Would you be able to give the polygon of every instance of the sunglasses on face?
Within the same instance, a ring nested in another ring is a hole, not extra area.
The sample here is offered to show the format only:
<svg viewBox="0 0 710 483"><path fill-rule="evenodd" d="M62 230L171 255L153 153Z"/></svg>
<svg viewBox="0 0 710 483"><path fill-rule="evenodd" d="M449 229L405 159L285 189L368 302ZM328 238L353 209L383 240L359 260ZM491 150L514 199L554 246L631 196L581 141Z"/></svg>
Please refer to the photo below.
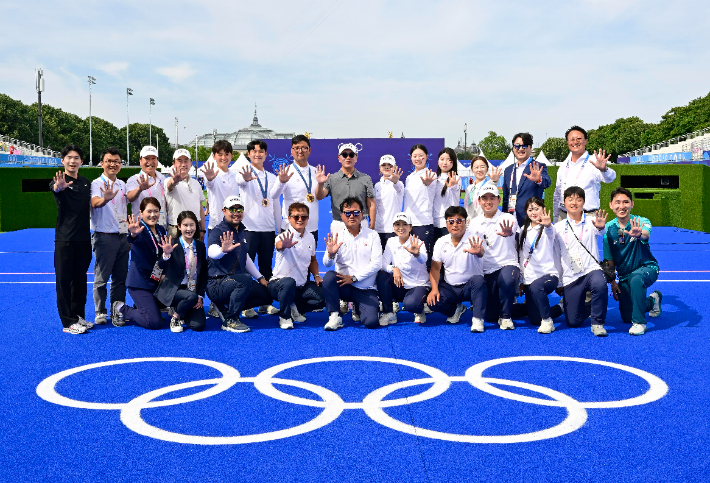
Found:
<svg viewBox="0 0 710 483"><path fill-rule="evenodd" d="M461 218L451 218L453 219L448 219L447 222L448 224L453 226L454 224L459 225L461 225L465 220Z"/></svg>
<svg viewBox="0 0 710 483"><path fill-rule="evenodd" d="M352 158L356 157L356 154L352 152L346 153L348 152L341 153L341 155L344 158L348 158L348 157Z"/></svg>
<svg viewBox="0 0 710 483"><path fill-rule="evenodd" d="M343 211L343 213L346 217L350 218L351 216L358 217L360 216L361 212L362 211L356 210L354 211Z"/></svg>
<svg viewBox="0 0 710 483"><path fill-rule="evenodd" d="M242 214L244 211L244 209L240 207L239 208L235 207L230 207L232 208L228 208L228 211L233 214L236 213Z"/></svg>
<svg viewBox="0 0 710 483"><path fill-rule="evenodd" d="M303 221L307 221L309 219L309 215L291 215L291 219L292 218L297 222Z"/></svg>
<svg viewBox="0 0 710 483"><path fill-rule="evenodd" d="M525 144L514 144L513 147L514 149L519 150L524 149L522 150L528 149L529 145Z"/></svg>

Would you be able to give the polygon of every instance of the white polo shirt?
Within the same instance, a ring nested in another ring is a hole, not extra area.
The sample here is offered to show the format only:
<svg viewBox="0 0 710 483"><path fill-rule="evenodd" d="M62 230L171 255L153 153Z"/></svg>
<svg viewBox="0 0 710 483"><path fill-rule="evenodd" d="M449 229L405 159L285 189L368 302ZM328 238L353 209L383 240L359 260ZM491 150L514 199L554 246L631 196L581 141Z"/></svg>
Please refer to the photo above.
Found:
<svg viewBox="0 0 710 483"><path fill-rule="evenodd" d="M558 264L558 271L560 280L559 285L565 286L595 270L601 270L599 263L599 252L597 240L599 236L604 236L606 232L606 227L600 231L593 224L594 217L584 214L579 224L568 218L555 223L555 243L556 255L555 259ZM582 263L582 271L574 274L570 260L570 254L580 256ZM576 235L586 248L584 249L574 235ZM591 257L588 251L595 255L596 260Z"/></svg>
<svg viewBox="0 0 710 483"><path fill-rule="evenodd" d="M174 184L172 191L166 189L166 198L168 210L168 223L171 225L177 225L177 217L183 211L192 211L200 221L203 219L203 214L202 203L205 199L202 188L198 181L191 177Z"/></svg>
<svg viewBox="0 0 710 483"><path fill-rule="evenodd" d="M94 208L92 204L90 211L91 217L91 229L96 232L109 233L128 233L126 221L127 219L127 200L126 195L127 191L126 184L117 178L113 186L113 191L118 191L114 198L107 203L103 207ZM98 178L91 182L91 198L96 197L104 198L101 189L105 189L105 182L110 180L103 174ZM120 219L124 222L119 223Z"/></svg>
<svg viewBox="0 0 710 483"><path fill-rule="evenodd" d="M382 265L382 250L379 235L368 227L361 226L359 234L355 237L345 228L338 232L338 242L343 242L336 254L334 259L330 258L326 248L323 258L323 264L327 267L335 266L335 272L346 275L353 275L359 280L351 284L358 289L375 289L376 276Z"/></svg>
<svg viewBox="0 0 710 483"><path fill-rule="evenodd" d="M280 250L276 250L275 262L273 272L272 280L288 277L293 278L297 286L301 287L308 281L308 269L312 258L316 252L316 244L313 235L306 229L302 237L293 227L290 226L285 232L276 237L275 242L282 240L287 232L293 233L293 240L299 243L287 249Z"/></svg>
<svg viewBox="0 0 710 483"><path fill-rule="evenodd" d="M594 155L586 151L574 164L571 160L571 152L567 157L563 163L559 165L557 173L556 184L553 199L555 216L560 211L566 211L563 205L564 203L563 194L566 188L573 186L580 186L585 192L585 199L584 210L596 210L600 208L600 200L599 195L601 182L610 183L614 181L616 177L615 171L608 166L605 172L601 171L592 164L590 160Z"/></svg>
<svg viewBox="0 0 710 483"><path fill-rule="evenodd" d="M264 169L260 170L252 167L254 176L259 178L246 182L241 174L236 177L244 205L244 217L242 222L247 230L254 232L275 232L277 220L281 223L281 209L279 203L279 198L283 192L286 185L280 182L278 177ZM267 198L270 204L264 208L262 204L264 197L261 187L267 190ZM259 181L262 183L260 188Z"/></svg>
<svg viewBox="0 0 710 483"><path fill-rule="evenodd" d="M419 171L412 172L405 180L405 190L404 211L410 216L413 226L424 226L433 224L433 204L434 194L437 186L436 182L432 182L428 187L423 184L422 177L426 175L428 169L426 168Z"/></svg>
<svg viewBox="0 0 710 483"><path fill-rule="evenodd" d="M552 226L545 228L541 225L533 227L528 227L527 233L520 252L520 268L523 283L527 285L540 278L547 275L558 275L558 271L555 263L555 228ZM542 227L542 233L538 241L536 241ZM530 252L534 242L534 250Z"/></svg>
<svg viewBox="0 0 710 483"><path fill-rule="evenodd" d="M446 228L446 221L444 217L444 214L447 208L451 206L460 206L460 202L461 180L452 188L447 188L446 193L442 197L441 192L448 179L448 173L442 173L432 185L436 185L436 189L434 190L433 207L433 218L434 226L438 228Z"/></svg>
<svg viewBox="0 0 710 483"><path fill-rule="evenodd" d="M442 263L445 269L444 276L446 282L451 285L460 285L466 283L472 276L477 275L483 276L483 270L482 259L463 250L470 247L469 239L473 234L467 230L456 247L454 247L450 234L443 237L436 241L433 252L432 260Z"/></svg>
<svg viewBox="0 0 710 483"><path fill-rule="evenodd" d="M386 244L383 256L382 267L386 272L392 273L395 267L399 269L402 275L403 283L405 289L410 289L415 287L424 286L430 287L431 285L426 265L427 257L425 246L421 245L418 257L414 257L405 247L411 247L410 239L408 238L404 245L400 243L399 238L396 236L389 239Z"/></svg>
<svg viewBox="0 0 710 483"><path fill-rule="evenodd" d="M469 224L469 231L483 240L485 251L483 260L483 272L486 274L492 273L505 266L518 266L517 250L515 244L515 234L519 232L519 227L515 216L509 213L503 213L498 209L492 218L487 218L483 215L478 216ZM503 237L497 234L501 229L500 224L507 219L512 225L513 231L511 236Z"/></svg>
<svg viewBox="0 0 710 483"><path fill-rule="evenodd" d="M154 197L160 202L160 216L158 224L167 228L167 205L165 197L166 190L165 185L165 176L156 171L155 178L150 177L146 172L142 171L132 176L127 180L126 187L127 193L137 189L139 184L141 175L145 175L146 178L155 179L155 183L151 188L141 191L136 199L131 204L133 216L138 215L140 211L140 205L143 199L147 197Z"/></svg>
<svg viewBox="0 0 710 483"><path fill-rule="evenodd" d="M236 176L229 170L223 172L220 168L216 168L218 172L217 176L210 182L205 176L205 185L207 189L209 208L209 229L216 227L222 221L224 217L222 210L224 200L230 196L235 196L239 194L239 187L237 184Z"/></svg>
<svg viewBox="0 0 710 483"><path fill-rule="evenodd" d="M293 173L292 177L285 185L283 193L283 205L281 211L281 228L285 230L289 228L290 224L288 220L288 209L291 204L295 202L301 202L305 204L309 207L309 219L306 228L307 231L312 232L318 231L319 215L319 207L318 200L309 203L306 198L308 193L307 185L310 176L311 192L315 197L315 190L318 184L316 180L316 168L310 165L300 168L296 163L292 163L288 168L288 173Z"/></svg>
<svg viewBox="0 0 710 483"><path fill-rule="evenodd" d="M402 211L404 195L404 184L400 181L393 183L382 176L379 181L374 185L376 209L376 217L375 230L379 233L393 233L393 223L395 215Z"/></svg>

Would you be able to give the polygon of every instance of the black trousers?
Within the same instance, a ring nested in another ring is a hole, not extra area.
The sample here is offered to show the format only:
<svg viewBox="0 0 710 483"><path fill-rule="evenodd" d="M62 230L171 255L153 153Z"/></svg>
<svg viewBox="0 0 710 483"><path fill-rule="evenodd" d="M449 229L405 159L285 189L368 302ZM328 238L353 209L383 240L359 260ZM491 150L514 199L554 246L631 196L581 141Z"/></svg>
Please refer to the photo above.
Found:
<svg viewBox="0 0 710 483"><path fill-rule="evenodd" d="M275 238L276 236L274 231L262 232L258 232L246 230L244 233L248 244L248 255L257 266L261 274L268 280L272 277L272 269L273 257L275 246Z"/></svg>
<svg viewBox="0 0 710 483"><path fill-rule="evenodd" d="M56 278L57 308L63 327L68 327L77 322L79 315L84 318L87 292L87 271L92 259L92 248L90 240L85 242L55 242L54 263Z"/></svg>

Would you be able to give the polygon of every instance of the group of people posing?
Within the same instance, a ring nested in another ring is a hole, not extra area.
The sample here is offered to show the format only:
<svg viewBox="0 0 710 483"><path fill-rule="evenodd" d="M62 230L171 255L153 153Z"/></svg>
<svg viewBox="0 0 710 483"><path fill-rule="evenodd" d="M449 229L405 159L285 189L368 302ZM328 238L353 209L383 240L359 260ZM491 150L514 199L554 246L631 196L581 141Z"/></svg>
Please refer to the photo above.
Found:
<svg viewBox="0 0 710 483"><path fill-rule="evenodd" d="M140 153L141 172L122 182L117 176L122 166L119 150L108 147L101 155L102 176L91 182L78 174L84 158L81 148L71 144L62 151L63 170L49 183L58 207L55 249L58 311L66 333L80 334L109 320L117 327L131 321L150 330L163 327L163 312L168 311L170 331L203 330L206 324L205 293L211 301L208 314L222 319L222 329L238 333L251 331L243 320L265 314L278 315L281 329L292 329L308 312L325 309L329 315L325 330L343 328L342 316L352 303L352 319L371 329L396 323L400 304L421 324L432 311L444 314L450 323L458 323L471 302L471 332L483 332L487 320L506 330L515 328L513 320L526 316L544 335L555 331L554 319L564 314L568 327L578 327L590 316L593 335L605 336L608 282L631 335L645 333L646 314L656 318L661 312L661 292L646 293L658 276L658 265L649 248L650 220L632 214L633 194L621 186L613 191L609 205L616 218L608 222L606 210L600 208L600 183L615 181L605 151L587 153L587 132L575 125L566 132L570 154L558 169L553 213L545 208L544 193L552 184L545 165L532 159L533 136L519 132L512 138L515 163L504 170L490 167L487 158L478 155L471 163L472 178L460 206L462 188L455 151L446 147L438 154L436 171L429 169L429 151L419 143L409 150L413 170L404 181L394 156L384 155L379 162L381 177L377 183L355 168L359 149L349 142L338 147L339 171L331 173L309 164L310 140L301 134L292 138L293 163L272 173L263 168L268 146L262 139L248 144L247 154L232 165L233 149L228 141L217 141L200 173L206 182L209 224L205 230L204 194L199 183L189 174L193 163L186 149L175 150L171 177L158 173L158 149L147 145ZM318 201L330 196L333 219L324 242L323 266L333 267L321 277L316 251L318 240ZM93 255L95 260L93 292L95 311L94 322L85 320L86 274ZM548 296L555 290L563 299L551 307ZM598 239L603 236L603 262L599 256ZM111 282L109 311L106 306L108 278ZM515 304L517 296L524 294L525 304ZM126 289L135 305L125 304ZM502 178L502 207L498 184Z"/></svg>

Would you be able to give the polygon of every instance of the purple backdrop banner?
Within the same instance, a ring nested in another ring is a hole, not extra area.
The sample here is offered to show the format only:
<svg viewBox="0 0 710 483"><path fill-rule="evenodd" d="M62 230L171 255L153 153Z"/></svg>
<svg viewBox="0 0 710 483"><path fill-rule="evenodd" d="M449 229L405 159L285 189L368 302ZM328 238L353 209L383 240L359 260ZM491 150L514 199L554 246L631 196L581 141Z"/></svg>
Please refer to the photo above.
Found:
<svg viewBox="0 0 710 483"><path fill-rule="evenodd" d="M437 165L437 155L445 146L445 138L344 138L342 139L310 139L311 151L308 163L314 166L324 165L327 174L340 170L341 166L338 160L338 145L346 143L351 143L357 146L359 150L356 169L371 176L375 184L379 179L379 159L387 153L394 156L398 166L404 171L403 178L413 170L413 166L410 160L409 150L415 144L422 144L426 146L429 152L429 167L435 170ZM290 139L265 139L268 146L265 167L273 171L277 171L280 165L293 163Z"/></svg>

